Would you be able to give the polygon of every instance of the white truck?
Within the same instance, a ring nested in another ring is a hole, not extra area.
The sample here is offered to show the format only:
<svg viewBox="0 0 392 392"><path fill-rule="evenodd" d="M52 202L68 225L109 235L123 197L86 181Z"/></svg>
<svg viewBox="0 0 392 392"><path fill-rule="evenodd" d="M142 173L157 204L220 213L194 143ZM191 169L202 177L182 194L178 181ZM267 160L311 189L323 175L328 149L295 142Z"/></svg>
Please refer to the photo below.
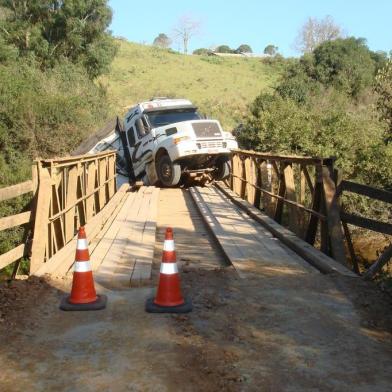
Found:
<svg viewBox="0 0 392 392"><path fill-rule="evenodd" d="M181 99L154 98L149 101L140 103L129 110L125 117L123 125L118 124L122 142L125 159L129 167L130 175L134 179L142 179L145 184L153 185L158 184L169 187L175 186L189 179L207 182L213 179L218 180L226 178L230 171L230 154L232 149L239 148L236 140L229 132L225 132L217 120L203 119L189 100Z"/></svg>

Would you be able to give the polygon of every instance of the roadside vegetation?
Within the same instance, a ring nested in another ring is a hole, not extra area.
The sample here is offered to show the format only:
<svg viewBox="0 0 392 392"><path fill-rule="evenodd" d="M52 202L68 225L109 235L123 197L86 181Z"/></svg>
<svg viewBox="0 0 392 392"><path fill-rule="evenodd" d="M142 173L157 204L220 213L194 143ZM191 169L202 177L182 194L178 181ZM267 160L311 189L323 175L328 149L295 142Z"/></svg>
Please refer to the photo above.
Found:
<svg viewBox="0 0 392 392"><path fill-rule="evenodd" d="M66 154L73 149L89 134L106 121L110 114L105 90L95 79L106 71L116 50L115 41L106 31L111 19L111 13L106 0L100 0L72 2L56 2L48 0L38 2L0 0L0 187L17 183L31 178L31 161L37 157L52 157ZM23 228L16 228L0 232L0 255L12 248L21 240ZM28 201L26 196L2 203L0 207L0 217L21 211Z"/></svg>

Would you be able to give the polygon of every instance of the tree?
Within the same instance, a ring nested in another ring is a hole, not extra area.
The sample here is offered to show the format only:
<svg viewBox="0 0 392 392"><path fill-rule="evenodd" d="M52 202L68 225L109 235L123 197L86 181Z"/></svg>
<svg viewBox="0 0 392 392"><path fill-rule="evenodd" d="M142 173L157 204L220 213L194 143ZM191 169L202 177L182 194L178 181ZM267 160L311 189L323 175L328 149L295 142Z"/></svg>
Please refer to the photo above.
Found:
<svg viewBox="0 0 392 392"><path fill-rule="evenodd" d="M264 54L266 54L272 56L276 55L278 51L278 47L271 44L270 44L266 46L264 50Z"/></svg>
<svg viewBox="0 0 392 392"><path fill-rule="evenodd" d="M235 51L235 53L253 53L252 49L251 48L248 44L243 44L239 46Z"/></svg>
<svg viewBox="0 0 392 392"><path fill-rule="evenodd" d="M380 114L380 117L387 123L388 127L386 134L385 140L386 144L392 142L392 60L389 60L385 67L378 71L376 78L375 90L378 96L377 103L377 108Z"/></svg>
<svg viewBox="0 0 392 392"><path fill-rule="evenodd" d="M194 56L195 55L207 55L211 53L212 51L210 49L204 48L200 48L193 51Z"/></svg>
<svg viewBox="0 0 392 392"><path fill-rule="evenodd" d="M33 0L29 1L23 0L0 0L0 6L7 10L5 19L2 23L0 33L8 43L17 47L21 56L33 56L45 68L53 67L59 60L66 58L75 63L83 64L92 79L106 70L115 53L116 48L110 34L107 30L112 18L112 13L107 0Z"/></svg>
<svg viewBox="0 0 392 392"><path fill-rule="evenodd" d="M172 41L171 40L166 34L162 33L161 33L154 39L153 44L155 46L157 46L163 48L167 48L171 45Z"/></svg>
<svg viewBox="0 0 392 392"><path fill-rule="evenodd" d="M184 54L188 54L188 48L189 40L196 35L200 33L200 26L201 26L200 22L187 15L182 15L179 19L176 25L173 30L174 30L174 38L181 42L183 49Z"/></svg>
<svg viewBox="0 0 392 392"><path fill-rule="evenodd" d="M221 45L216 48L215 52L220 53L231 53L234 51L227 45Z"/></svg>
<svg viewBox="0 0 392 392"><path fill-rule="evenodd" d="M342 38L344 34L340 26L336 24L331 16L326 16L324 19L320 19L309 17L298 33L295 43L295 46L297 50L303 53L311 52L319 45L324 42L333 40L338 38Z"/></svg>

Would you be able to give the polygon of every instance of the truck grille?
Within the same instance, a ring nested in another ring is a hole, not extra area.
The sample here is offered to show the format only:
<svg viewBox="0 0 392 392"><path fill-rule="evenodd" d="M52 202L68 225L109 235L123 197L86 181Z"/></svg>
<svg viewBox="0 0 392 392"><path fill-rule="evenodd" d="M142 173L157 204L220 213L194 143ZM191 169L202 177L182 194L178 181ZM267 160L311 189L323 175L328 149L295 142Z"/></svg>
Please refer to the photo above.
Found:
<svg viewBox="0 0 392 392"><path fill-rule="evenodd" d="M220 148L224 147L223 142L221 141L201 141L196 143L199 149L204 148Z"/></svg>
<svg viewBox="0 0 392 392"><path fill-rule="evenodd" d="M198 122L196 123L192 123L192 126L197 138L212 138L221 137L221 133L218 124L214 122Z"/></svg>

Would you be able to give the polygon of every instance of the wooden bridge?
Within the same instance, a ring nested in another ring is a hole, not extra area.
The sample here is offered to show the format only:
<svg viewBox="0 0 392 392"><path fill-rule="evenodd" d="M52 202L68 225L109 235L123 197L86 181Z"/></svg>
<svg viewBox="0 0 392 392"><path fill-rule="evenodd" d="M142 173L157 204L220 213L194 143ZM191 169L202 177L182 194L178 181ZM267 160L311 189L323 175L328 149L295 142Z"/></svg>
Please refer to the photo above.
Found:
<svg viewBox="0 0 392 392"><path fill-rule="evenodd" d="M392 202L392 193L347 181L342 180L334 166L334 160L309 157L281 156L238 150L233 154L231 179L225 183L218 183L206 188L176 189L177 193L186 192L190 193L213 238L222 249L230 262L240 270L240 264L234 260L243 258L241 248L246 246L247 231L254 232L251 228L255 223L264 228L275 238L323 273L338 272L353 276L360 276L360 271L350 235L349 225L357 226L392 236L392 224L365 217L345 211L340 199L343 193L355 193L384 203L384 208L389 209ZM0 218L0 231L19 226L24 228L24 242L0 256L0 269L14 263L14 276L17 272L20 260L27 257L30 261L30 275L55 274L63 275L72 270L77 228L81 225L86 225L92 253L96 255L93 263L95 271L100 267L107 272L117 268L123 271L122 280L124 284L136 285L151 278L151 262L154 247L159 194L159 188L124 185L116 188L115 151L96 154L35 161L32 170L32 180L0 190L0 202L29 193L31 196L24 211L12 216ZM244 242L238 242L237 251L233 250L229 219L226 224L218 219L220 215L231 216L231 211L237 214L240 209ZM391 257L392 248L391 244L363 277L372 278ZM109 266L106 255L113 255L112 250L116 256ZM174 202L170 207L173 211L176 207Z"/></svg>
<svg viewBox="0 0 392 392"><path fill-rule="evenodd" d="M374 323L359 305L358 294L366 288L361 278L373 278L391 257L392 246L387 247L368 271L363 272L358 264L349 231L354 225L392 236L392 223L357 214L345 208L351 195L358 194L379 202L391 212L392 193L341 179L332 159L271 155L239 150L233 153L231 178L227 181L200 187L163 189L137 184L116 186L115 152L34 161L32 172L32 180L0 190L0 202L23 196L27 206L16 215L0 218L0 231L21 227L24 241L0 256L0 269L13 265L13 277L17 277L20 266L29 259L30 276L48 277L51 286L60 287L53 278L61 276L69 284L74 260L77 228L85 224L97 290L109 295L108 310L87 315L63 313L57 310L59 293L51 291L39 299L40 306L28 313L29 322L35 323L36 329L21 325L9 332L7 351L0 350L1 383L6 390L115 390L169 390L264 390L268 391L295 390L387 391L391 381L392 354L386 342L391 336L381 323L375 329L364 322ZM150 296L158 276L164 231L167 226L173 226L179 267L185 291L193 297L196 310L189 316L152 318L144 312L144 300ZM375 301L375 297L367 296L366 301Z"/></svg>

